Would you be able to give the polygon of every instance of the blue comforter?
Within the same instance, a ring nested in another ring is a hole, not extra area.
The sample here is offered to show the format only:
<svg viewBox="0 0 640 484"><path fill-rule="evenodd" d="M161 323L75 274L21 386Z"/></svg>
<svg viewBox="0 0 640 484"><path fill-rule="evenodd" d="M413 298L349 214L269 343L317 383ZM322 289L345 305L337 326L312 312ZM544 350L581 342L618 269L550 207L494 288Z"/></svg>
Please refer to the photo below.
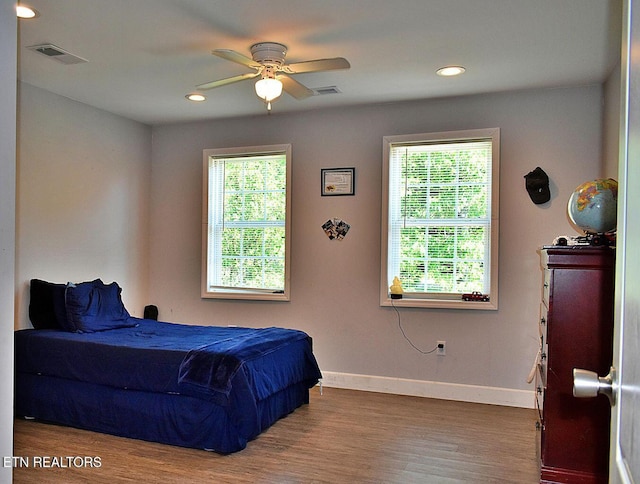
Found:
<svg viewBox="0 0 640 484"><path fill-rule="evenodd" d="M293 384L306 382L309 388L316 384L321 375L312 351L310 337L302 331L279 328L257 328L193 326L133 318L138 326L93 333L76 333L54 330L23 330L16 332L16 372L39 374L133 390L152 392L185 394L212 401L220 405L236 405L238 401L248 399L258 401Z"/></svg>
<svg viewBox="0 0 640 484"><path fill-rule="evenodd" d="M190 350L181 363L178 380L180 387L194 394L203 394L213 396L218 403L226 403L232 390L233 378L244 366L259 358L264 359L268 355L279 351L288 346L303 343L307 346L308 336L301 331L273 327L261 329L236 328L233 335ZM297 357L297 352L280 356L278 366L273 368L270 377L258 382L254 379L254 389L256 397L260 400L286 387L292 378L296 382L305 380L309 377L318 379L319 374L304 375L304 366L295 367L295 361L289 361L291 356ZM304 354L305 361L312 354ZM288 366L288 371L282 371ZM264 375L263 368L260 375Z"/></svg>

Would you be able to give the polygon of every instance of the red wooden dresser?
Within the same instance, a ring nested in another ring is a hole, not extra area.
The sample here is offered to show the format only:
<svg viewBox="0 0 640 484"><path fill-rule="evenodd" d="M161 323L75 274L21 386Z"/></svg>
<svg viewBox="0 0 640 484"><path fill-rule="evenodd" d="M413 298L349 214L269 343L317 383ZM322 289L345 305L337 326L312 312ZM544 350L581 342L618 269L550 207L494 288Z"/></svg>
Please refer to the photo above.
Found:
<svg viewBox="0 0 640 484"><path fill-rule="evenodd" d="M545 246L540 251L544 279L539 323L541 348L536 387L541 435L540 439L541 483L591 483L608 482L610 407L606 396L581 400L573 396L573 367L591 370L601 375L608 374L612 359L615 251L608 247L574 246Z"/></svg>

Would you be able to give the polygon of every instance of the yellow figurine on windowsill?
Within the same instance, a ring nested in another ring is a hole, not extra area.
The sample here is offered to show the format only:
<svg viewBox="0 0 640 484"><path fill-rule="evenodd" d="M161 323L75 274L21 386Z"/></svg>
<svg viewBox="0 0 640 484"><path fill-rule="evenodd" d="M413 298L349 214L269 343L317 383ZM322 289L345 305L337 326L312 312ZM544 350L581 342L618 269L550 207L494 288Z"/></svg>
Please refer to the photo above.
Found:
<svg viewBox="0 0 640 484"><path fill-rule="evenodd" d="M401 299L403 296L403 289L402 284L398 277L396 276L393 280L392 284L390 287L390 294L392 299Z"/></svg>

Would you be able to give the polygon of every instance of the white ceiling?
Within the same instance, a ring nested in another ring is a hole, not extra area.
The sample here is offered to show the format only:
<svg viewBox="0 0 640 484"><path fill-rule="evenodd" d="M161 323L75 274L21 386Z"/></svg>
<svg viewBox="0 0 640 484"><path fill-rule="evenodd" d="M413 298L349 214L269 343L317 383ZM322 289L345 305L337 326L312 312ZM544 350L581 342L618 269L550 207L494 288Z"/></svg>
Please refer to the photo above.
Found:
<svg viewBox="0 0 640 484"><path fill-rule="evenodd" d="M250 57L249 45L261 41L279 42L288 46L287 62L333 57L346 57L352 69L295 75L296 79L311 88L337 86L341 94L320 95L299 101L285 94L273 105L273 114L366 103L380 103L533 88L559 87L603 82L619 59L621 0L211 0L29 0L21 2L39 10L39 18L19 21L19 77L21 81L140 122L152 124L249 115L266 115L265 105L255 96L251 79L205 92L208 101L196 105L183 97L199 84L252 71L248 68L211 55L211 49L233 49ZM90 62L68 66L24 48L49 42ZM447 64L465 65L467 72L458 78L436 77L435 70Z"/></svg>

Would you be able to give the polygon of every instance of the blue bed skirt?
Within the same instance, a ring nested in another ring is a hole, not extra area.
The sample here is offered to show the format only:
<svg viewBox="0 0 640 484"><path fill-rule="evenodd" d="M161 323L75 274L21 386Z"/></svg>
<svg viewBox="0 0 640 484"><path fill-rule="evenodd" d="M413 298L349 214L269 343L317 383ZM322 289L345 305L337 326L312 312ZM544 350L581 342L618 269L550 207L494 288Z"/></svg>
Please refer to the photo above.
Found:
<svg viewBox="0 0 640 484"><path fill-rule="evenodd" d="M258 402L259 427L248 434L237 428L237 418L228 414L229 408L204 400L186 395L130 390L48 376L20 373L16 375L15 398L15 416L31 417L48 422L125 437L223 453L231 453L241 450L262 431L300 406L309 402L309 390L306 381L294 384Z"/></svg>

